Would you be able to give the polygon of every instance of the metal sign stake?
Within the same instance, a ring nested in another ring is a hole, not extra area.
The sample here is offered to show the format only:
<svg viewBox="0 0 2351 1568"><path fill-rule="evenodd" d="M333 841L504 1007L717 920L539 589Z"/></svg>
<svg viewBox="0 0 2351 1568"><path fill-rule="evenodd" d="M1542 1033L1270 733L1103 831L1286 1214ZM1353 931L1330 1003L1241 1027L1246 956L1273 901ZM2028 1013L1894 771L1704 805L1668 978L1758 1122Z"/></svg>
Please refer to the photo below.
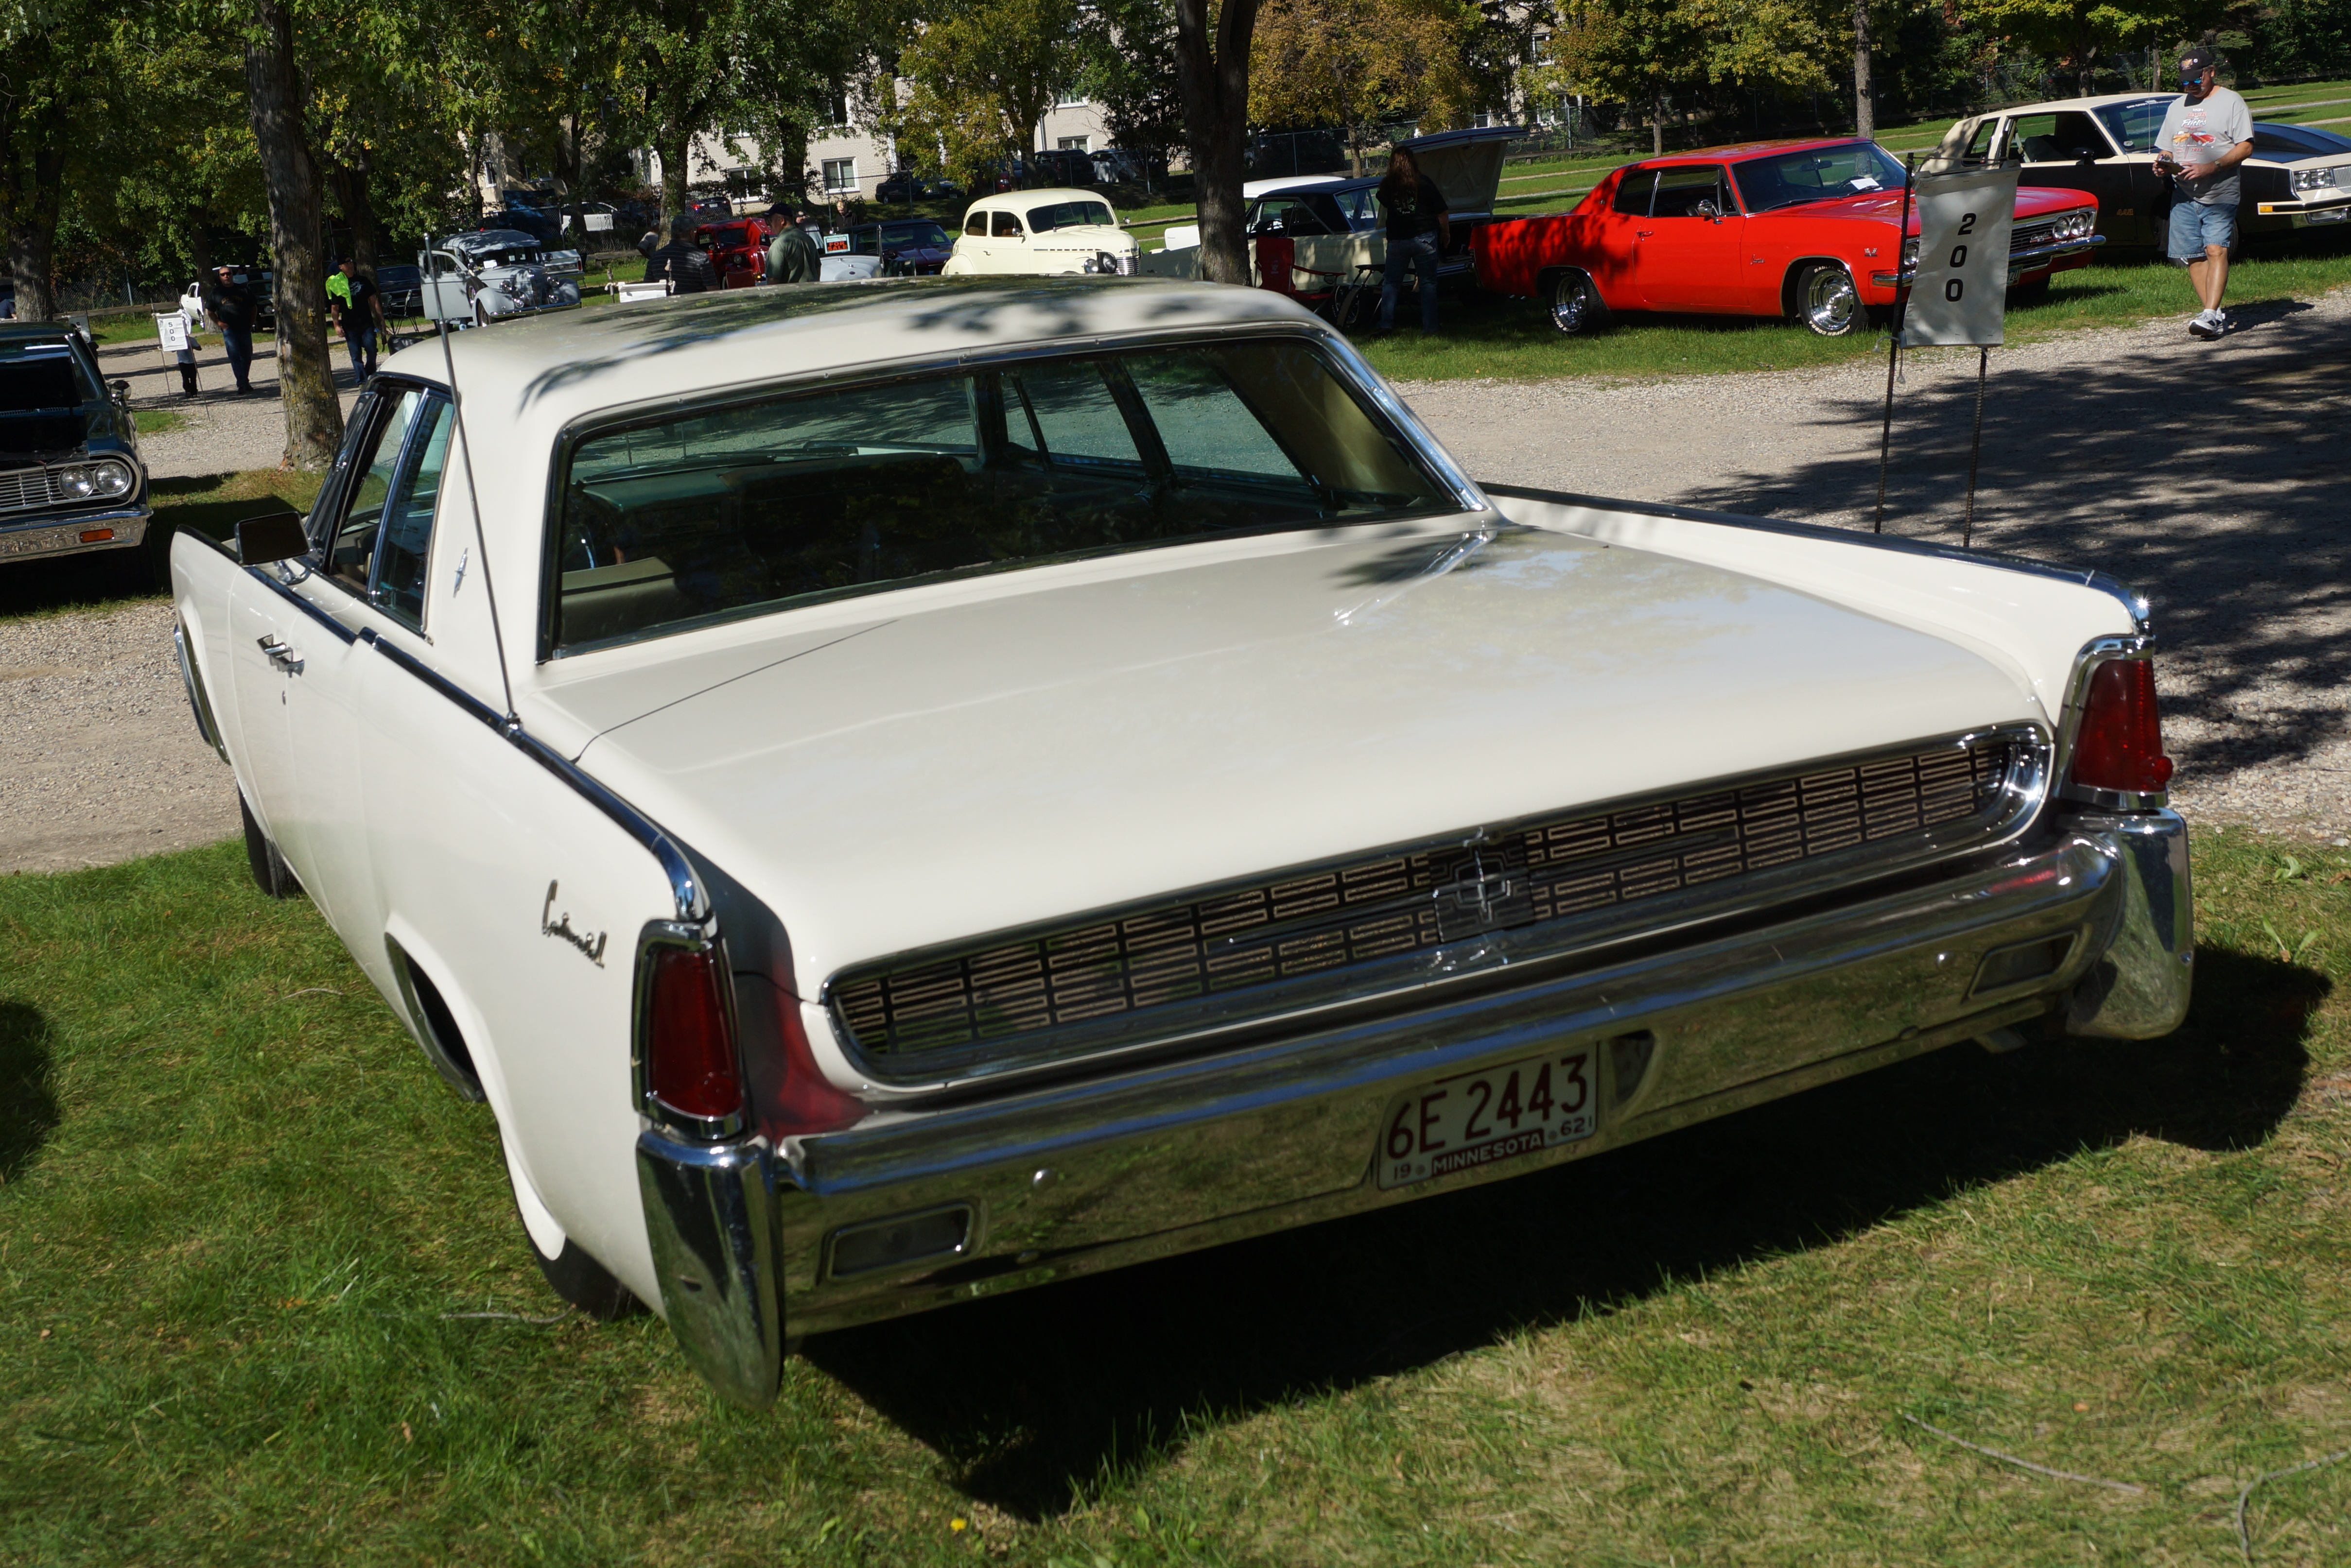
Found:
<svg viewBox="0 0 2351 1568"><path fill-rule="evenodd" d="M1971 547L1974 497L1976 493L1988 371L1989 346L1980 346L1979 384L1975 412L1964 514L1963 535L1963 550Z"/></svg>
<svg viewBox="0 0 2351 1568"><path fill-rule="evenodd" d="M1901 261L1908 244L1907 227L1915 180L1915 153L1905 158L1905 183L1902 207L1896 237L1896 298L1891 328L1887 375L1881 437L1881 462L1873 533L1882 534L1890 451L1890 429L1896 370L1901 351L1903 327L1909 294L1908 270Z"/></svg>

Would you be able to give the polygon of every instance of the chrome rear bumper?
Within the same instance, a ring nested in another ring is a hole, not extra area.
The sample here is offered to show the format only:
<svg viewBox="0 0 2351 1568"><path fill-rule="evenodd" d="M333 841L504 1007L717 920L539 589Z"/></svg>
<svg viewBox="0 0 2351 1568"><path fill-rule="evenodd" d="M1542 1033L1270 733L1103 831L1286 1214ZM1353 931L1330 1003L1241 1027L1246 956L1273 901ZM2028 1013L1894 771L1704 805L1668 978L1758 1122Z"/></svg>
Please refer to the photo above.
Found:
<svg viewBox="0 0 2351 1568"><path fill-rule="evenodd" d="M2145 1039L2168 1033L2185 1017L2191 977L2192 919L2186 826L2173 812L2071 815L2055 836L1956 875L1738 933L1606 960L1572 972L1542 968L1421 991L1421 1003L1188 1060L922 1112L880 1115L841 1133L765 1144L684 1145L649 1130L638 1144L639 1179L665 1314L696 1367L732 1400L760 1407L774 1398L786 1336L843 1327L1311 1222L1581 1158L2047 1014L2075 1033ZM1583 1141L1389 1191L1372 1180L1372 1155L1384 1116L1405 1088L1583 1042L1596 1049L1600 1127ZM843 1227L967 1207L970 1229L952 1254L831 1278L829 1242ZM2047 952L2054 968L2004 981L1984 964L1988 953Z"/></svg>

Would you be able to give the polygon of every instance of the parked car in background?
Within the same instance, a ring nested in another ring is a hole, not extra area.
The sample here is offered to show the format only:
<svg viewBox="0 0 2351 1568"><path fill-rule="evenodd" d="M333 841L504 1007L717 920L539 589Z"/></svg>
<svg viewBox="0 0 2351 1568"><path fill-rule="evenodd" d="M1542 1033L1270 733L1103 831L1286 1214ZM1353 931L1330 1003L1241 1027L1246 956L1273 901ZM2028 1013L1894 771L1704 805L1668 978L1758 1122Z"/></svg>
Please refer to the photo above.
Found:
<svg viewBox="0 0 2351 1568"><path fill-rule="evenodd" d="M1287 240L1295 276L1266 280L1256 244L1250 244L1252 273L1261 286L1312 296L1326 296L1384 263L1384 219L1374 198L1379 178L1320 175L1248 182L1243 188L1247 233ZM1469 249L1476 233L1491 221L1507 145L1525 133L1513 125L1432 133L1403 142L1447 199L1452 242L1439 260L1439 286L1464 289L1474 282ZM1144 254L1140 269L1153 275L1195 277L1198 268L1198 224L1172 225L1165 233L1164 248Z"/></svg>
<svg viewBox="0 0 2351 1568"><path fill-rule="evenodd" d="M1914 205L1906 236L1901 227L1905 168L1875 142L1849 139L1774 141L1697 151L1644 161L1608 174L1571 213L1495 223L1478 232L1474 253L1479 286L1499 294L1542 298L1563 333L1597 331L1612 312L1639 310L1794 318L1819 336L1844 336L1865 327L1868 308L1893 305L1900 269L1915 259L1920 219ZM2096 244L2097 202L2087 191L2021 188L2016 197L2008 287L2043 285L2054 271L2086 265Z"/></svg>
<svg viewBox="0 0 2351 1568"><path fill-rule="evenodd" d="M2116 254L2160 255L2166 244L2170 184L2155 171L2155 144L2166 110L2181 95L2140 93L2071 99L2018 106L1960 120L1944 136L1938 158L2022 164L2022 185L2088 191L2100 204L2099 233ZM2253 152L2240 167L2240 244L2273 244L2301 232L2351 234L2351 140L2320 127L2254 121Z"/></svg>
<svg viewBox="0 0 2351 1568"><path fill-rule="evenodd" d="M939 273L953 253L954 239L939 223L929 219L899 219L854 226L844 233L847 254L879 256L883 275L926 275Z"/></svg>
<svg viewBox="0 0 2351 1568"><path fill-rule="evenodd" d="M759 282L765 274L767 246L777 228L762 216L747 216L703 224L695 231L693 243L707 251L723 288L749 287Z"/></svg>
<svg viewBox="0 0 2351 1568"><path fill-rule="evenodd" d="M90 338L60 322L11 322L0 327L0 562L135 548L144 544L152 515L148 483L125 381L104 382Z"/></svg>
<svg viewBox="0 0 2351 1568"><path fill-rule="evenodd" d="M991 275L1092 273L1133 274L1136 269L1137 244L1122 227L1110 203L1097 193L1071 188L1003 192L977 199L966 213L961 233L941 271L947 275Z"/></svg>
<svg viewBox="0 0 2351 1568"><path fill-rule="evenodd" d="M528 323L393 356L362 395L309 520L245 524L235 551L185 533L172 545L173 611L197 726L234 770L256 880L310 898L447 1084L491 1110L527 1243L557 1293L600 1314L652 1303L716 1390L763 1407L797 1339L1552 1168L1949 1045L2167 1034L2188 1007L2193 925L2185 826L2168 809L2145 607L2102 576L1797 524L1477 485L1336 331L1271 292L1142 280L973 281L809 292L788 312L757 295L702 296Z"/></svg>
<svg viewBox="0 0 2351 1568"><path fill-rule="evenodd" d="M402 264L378 265L375 275L381 306L388 318L417 317L423 315L421 267Z"/></svg>
<svg viewBox="0 0 2351 1568"><path fill-rule="evenodd" d="M418 261L423 312L429 318L460 327L485 327L497 321L576 306L580 304L578 252L548 253L534 235L517 231L482 231L455 234L437 243L429 240Z"/></svg>
<svg viewBox="0 0 2351 1568"><path fill-rule="evenodd" d="M509 207L485 214L477 228L484 233L506 231L519 232L528 234L543 246L554 245L560 236L562 226L560 219L552 213L530 207Z"/></svg>

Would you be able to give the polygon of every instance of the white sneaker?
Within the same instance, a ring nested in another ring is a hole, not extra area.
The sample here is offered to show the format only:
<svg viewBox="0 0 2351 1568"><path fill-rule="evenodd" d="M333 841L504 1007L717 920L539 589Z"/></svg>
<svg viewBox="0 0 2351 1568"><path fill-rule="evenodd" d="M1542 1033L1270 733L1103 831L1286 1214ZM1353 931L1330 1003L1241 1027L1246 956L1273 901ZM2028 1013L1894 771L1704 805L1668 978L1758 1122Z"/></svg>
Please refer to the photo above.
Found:
<svg viewBox="0 0 2351 1568"><path fill-rule="evenodd" d="M2220 336L2223 329L2215 311L2206 310L2199 313L2188 322L2188 330L2193 336L2206 340L2216 339Z"/></svg>

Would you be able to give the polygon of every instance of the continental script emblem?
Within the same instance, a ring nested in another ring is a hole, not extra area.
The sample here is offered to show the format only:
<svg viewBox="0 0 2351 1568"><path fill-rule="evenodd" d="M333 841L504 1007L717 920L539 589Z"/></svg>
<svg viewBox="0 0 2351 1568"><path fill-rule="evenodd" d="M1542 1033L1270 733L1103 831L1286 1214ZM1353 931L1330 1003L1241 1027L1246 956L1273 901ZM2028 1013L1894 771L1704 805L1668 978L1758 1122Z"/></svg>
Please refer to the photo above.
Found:
<svg viewBox="0 0 2351 1568"><path fill-rule="evenodd" d="M553 915L559 885L557 881L550 880L542 911L541 934L562 940L574 947L599 967L603 967L603 955L609 938L609 932L584 934L573 929L568 910L558 919Z"/></svg>

